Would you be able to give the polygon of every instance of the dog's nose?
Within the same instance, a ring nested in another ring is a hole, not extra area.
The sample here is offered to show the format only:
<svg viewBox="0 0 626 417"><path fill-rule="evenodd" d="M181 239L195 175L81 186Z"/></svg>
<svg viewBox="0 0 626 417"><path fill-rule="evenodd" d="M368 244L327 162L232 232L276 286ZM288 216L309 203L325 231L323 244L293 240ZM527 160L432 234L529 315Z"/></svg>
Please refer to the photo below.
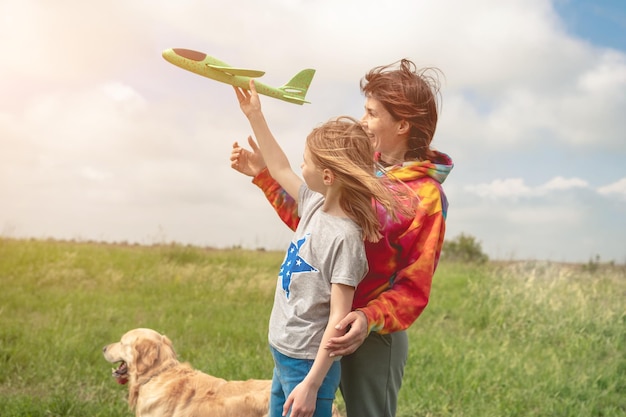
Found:
<svg viewBox="0 0 626 417"><path fill-rule="evenodd" d="M104 354L105 352L106 354L107 347L109 346L104 346L102 350Z"/></svg>

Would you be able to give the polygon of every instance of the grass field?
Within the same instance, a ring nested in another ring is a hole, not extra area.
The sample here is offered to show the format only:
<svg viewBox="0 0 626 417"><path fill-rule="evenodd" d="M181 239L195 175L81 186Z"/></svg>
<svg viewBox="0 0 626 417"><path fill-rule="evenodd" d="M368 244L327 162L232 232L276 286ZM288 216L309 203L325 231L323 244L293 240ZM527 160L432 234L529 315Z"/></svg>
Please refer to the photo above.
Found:
<svg viewBox="0 0 626 417"><path fill-rule="evenodd" d="M283 253L235 250L222 251L180 246L133 246L47 241L0 239L0 417L132 416L126 404L126 387L117 385L110 376L111 366L102 357L101 348L134 327L149 327L169 335L181 359L208 373L230 379L271 378L272 365L265 338L277 270ZM430 305L409 331L410 351L399 408L398 417L488 416L626 416L626 269L622 266L603 266L590 270L582 265L561 265L543 262L489 263L481 266L443 262L435 277Z"/></svg>

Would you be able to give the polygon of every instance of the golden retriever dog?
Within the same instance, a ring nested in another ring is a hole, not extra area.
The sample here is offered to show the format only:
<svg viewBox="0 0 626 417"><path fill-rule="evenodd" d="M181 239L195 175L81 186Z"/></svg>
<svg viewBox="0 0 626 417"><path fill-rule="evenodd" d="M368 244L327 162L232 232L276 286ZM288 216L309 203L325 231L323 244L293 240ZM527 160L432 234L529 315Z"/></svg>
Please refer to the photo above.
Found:
<svg viewBox="0 0 626 417"><path fill-rule="evenodd" d="M129 384L128 404L138 417L264 417L268 415L271 380L227 381L193 369L189 364L179 362L169 338L151 329L140 328L129 331L123 335L120 341L106 345L103 349L103 356L108 362L119 365L111 372L119 384ZM341 417L337 409L333 406L333 417Z"/></svg>
<svg viewBox="0 0 626 417"><path fill-rule="evenodd" d="M129 405L137 417L262 417L268 414L271 380L228 381L194 370L189 364L179 362L170 339L151 329L140 328L131 330L124 334L119 342L109 344L103 348L104 358L111 363L120 365L112 371L119 384L129 384Z"/></svg>

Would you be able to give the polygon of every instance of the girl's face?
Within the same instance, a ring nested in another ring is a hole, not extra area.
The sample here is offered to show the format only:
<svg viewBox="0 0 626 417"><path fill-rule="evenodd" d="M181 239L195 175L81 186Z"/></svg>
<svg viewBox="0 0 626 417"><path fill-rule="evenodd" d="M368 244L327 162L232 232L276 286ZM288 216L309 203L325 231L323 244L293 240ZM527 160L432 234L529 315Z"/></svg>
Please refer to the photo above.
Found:
<svg viewBox="0 0 626 417"><path fill-rule="evenodd" d="M380 101L371 97L366 97L365 104L365 113L361 119L361 123L365 130L369 135L376 150L384 155L389 154L395 155L400 152L404 152L406 145L406 136L400 133L401 121L395 120L392 115L388 112Z"/></svg>
<svg viewBox="0 0 626 417"><path fill-rule="evenodd" d="M324 183L323 176L323 170L314 164L309 148L305 145L303 161L301 165L302 176L308 187L312 190L320 193L325 194L326 187Z"/></svg>

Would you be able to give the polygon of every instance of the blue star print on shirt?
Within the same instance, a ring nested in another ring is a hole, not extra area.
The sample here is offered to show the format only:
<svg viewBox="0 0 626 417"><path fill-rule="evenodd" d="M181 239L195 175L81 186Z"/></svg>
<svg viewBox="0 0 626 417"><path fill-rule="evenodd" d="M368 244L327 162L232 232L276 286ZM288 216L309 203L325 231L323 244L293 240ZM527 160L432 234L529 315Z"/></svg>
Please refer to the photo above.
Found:
<svg viewBox="0 0 626 417"><path fill-rule="evenodd" d="M298 240L296 244L291 242L284 261L281 267L279 275L282 281L282 287L286 294L288 299L290 292L289 288L292 274L303 272L317 272L318 270L309 264L299 256L300 247L301 248L310 236L310 234L306 234L302 239Z"/></svg>

